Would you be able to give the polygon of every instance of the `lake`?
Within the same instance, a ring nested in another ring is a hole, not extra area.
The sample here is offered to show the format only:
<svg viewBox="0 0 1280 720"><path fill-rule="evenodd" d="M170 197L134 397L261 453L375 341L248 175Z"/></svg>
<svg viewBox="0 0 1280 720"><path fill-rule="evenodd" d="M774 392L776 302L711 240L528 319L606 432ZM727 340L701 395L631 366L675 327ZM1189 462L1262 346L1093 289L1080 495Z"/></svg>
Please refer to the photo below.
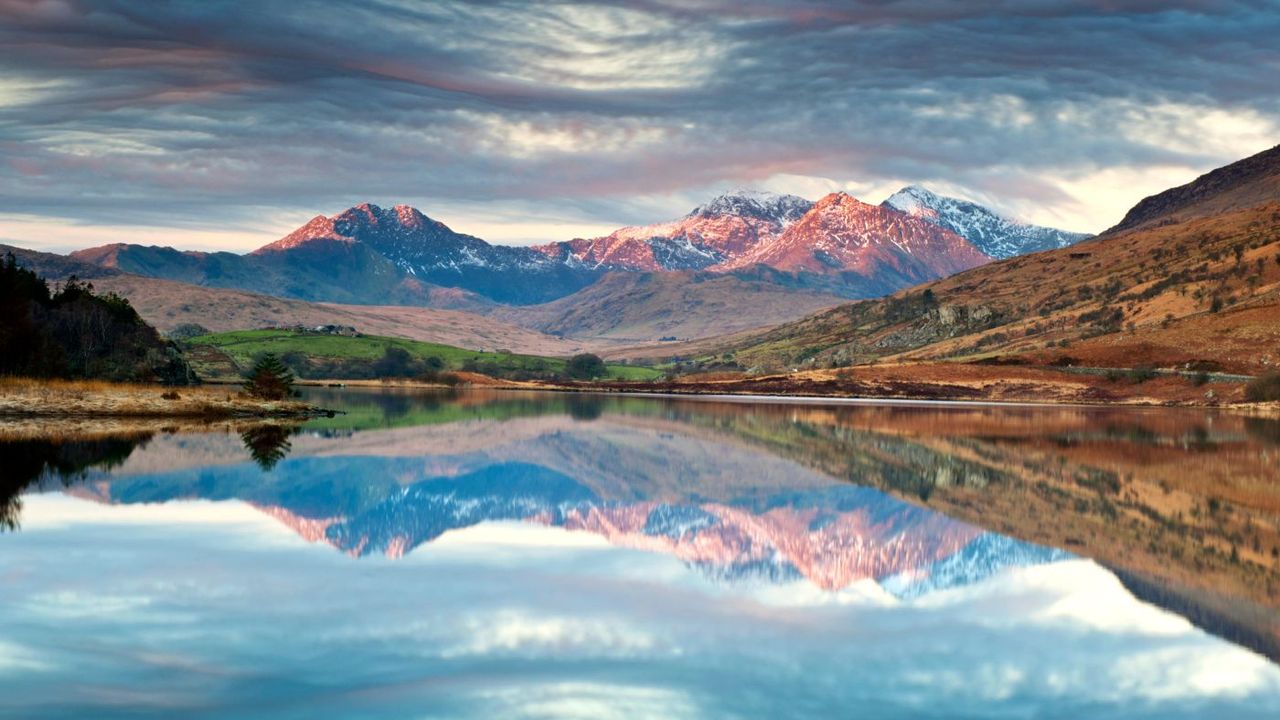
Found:
<svg viewBox="0 0 1280 720"><path fill-rule="evenodd" d="M1280 718L1280 421L1204 411L633 397L514 392L309 389L309 399L347 413L296 425L78 423L55 427L10 422L0 446L0 611L0 716L19 718L605 718L1055 717L1068 718Z"/></svg>

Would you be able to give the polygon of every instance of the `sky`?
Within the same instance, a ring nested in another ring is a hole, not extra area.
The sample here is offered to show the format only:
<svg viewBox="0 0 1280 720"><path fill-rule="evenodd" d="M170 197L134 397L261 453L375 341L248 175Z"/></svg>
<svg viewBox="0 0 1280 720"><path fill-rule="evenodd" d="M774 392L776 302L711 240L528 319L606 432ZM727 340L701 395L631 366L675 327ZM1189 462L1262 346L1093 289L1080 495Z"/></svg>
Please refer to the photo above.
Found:
<svg viewBox="0 0 1280 720"><path fill-rule="evenodd" d="M0 241L58 251L118 241L244 251L273 241L317 214L331 215L360 202L411 204L452 227L497 243L524 244L605 234L618 227L677 218L721 191L749 187L815 198L839 189L874 203L909 182L975 200L1014 217L1072 230L1101 232L1141 198L1280 143L1280 2L1259 0L867 0L838 3L706 0L611 2L430 2L318 0L153 3L136 0L0 0Z"/></svg>

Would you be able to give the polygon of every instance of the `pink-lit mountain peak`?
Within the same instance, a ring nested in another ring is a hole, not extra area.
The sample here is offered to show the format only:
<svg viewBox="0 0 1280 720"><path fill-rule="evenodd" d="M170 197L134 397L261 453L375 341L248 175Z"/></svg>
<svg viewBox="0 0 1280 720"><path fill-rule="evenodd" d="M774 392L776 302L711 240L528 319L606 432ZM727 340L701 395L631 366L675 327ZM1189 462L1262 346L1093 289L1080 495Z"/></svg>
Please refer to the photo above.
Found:
<svg viewBox="0 0 1280 720"><path fill-rule="evenodd" d="M762 264L781 269L815 272L849 271L868 276L896 276L905 284L942 277L992 260L968 241L951 231L893 208L865 203L844 192L834 192L820 199L809 212L786 228L776 241L763 246L736 261L739 266Z"/></svg>
<svg viewBox="0 0 1280 720"><path fill-rule="evenodd" d="M397 204L388 209L368 202L361 203L333 216L317 215L301 227L279 240L258 249L255 253L274 252L294 249L315 241L331 241L347 243L357 242L373 234L390 234L406 238L416 236L420 240L430 241L443 233L453 234L451 230L441 222L433 220L414 207L406 204Z"/></svg>
<svg viewBox="0 0 1280 720"><path fill-rule="evenodd" d="M847 224L853 221L864 223L873 223L895 218L907 214L867 203L843 191L837 191L820 198L806 217L823 219L828 222L842 222Z"/></svg>
<svg viewBox="0 0 1280 720"><path fill-rule="evenodd" d="M759 246L772 241L789 225L805 214L813 205L802 197L751 190L736 190L716 197L696 207L684 217L663 223L623 227L604 237L549 244L537 249L550 256L561 257L584 266L647 271L704 269L717 270Z"/></svg>

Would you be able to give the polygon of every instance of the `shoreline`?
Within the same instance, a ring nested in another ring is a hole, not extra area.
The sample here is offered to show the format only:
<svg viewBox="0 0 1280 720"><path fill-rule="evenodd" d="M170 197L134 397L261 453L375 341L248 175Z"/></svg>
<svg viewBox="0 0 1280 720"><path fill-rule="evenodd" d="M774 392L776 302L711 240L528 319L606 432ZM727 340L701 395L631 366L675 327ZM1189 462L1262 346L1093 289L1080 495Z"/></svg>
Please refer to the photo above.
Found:
<svg viewBox="0 0 1280 720"><path fill-rule="evenodd" d="M1219 380L1197 386L1179 375L1167 374L1139 382L1040 366L1015 366L924 363L891 365L866 365L849 368L766 375L719 374L705 379L693 377L671 380L584 380L577 382L543 382L499 379L470 374L455 386L409 379L299 379L295 386L311 388L414 389L501 389L507 391L579 392L644 397L700 397L728 401L812 402L930 404L1019 407L1183 407L1280 419L1280 405L1243 401L1243 383ZM75 380L0 379L0 418L161 418L223 420L246 419L302 419L327 417L333 412L299 400L264 401L227 391L233 380L218 377L198 386L171 387ZM13 401L13 387L38 385L36 396ZM160 395L177 391L178 401L162 401Z"/></svg>
<svg viewBox="0 0 1280 720"><path fill-rule="evenodd" d="M335 412L298 400L263 400L206 386L166 386L95 381L18 378L0 378L0 421L44 420L143 419L203 421L264 420L304 420L312 418L332 416Z"/></svg>
<svg viewBox="0 0 1280 720"><path fill-rule="evenodd" d="M1269 418L1280 417L1280 403L1245 403L1240 380L1215 380L1199 385L1174 372L1141 381L1108 379L1103 373L1084 373L1043 366L1004 366L949 363L906 363L754 376L727 373L705 379L692 377L663 381L513 381L468 374L460 384L450 385L406 379L298 379L296 386L312 388L381 388L391 390L431 390L476 389L629 395L653 397L697 397L744 401L938 404L1021 407L1174 408L1218 410ZM206 381L206 387L225 387L232 381L220 378Z"/></svg>
<svg viewBox="0 0 1280 720"><path fill-rule="evenodd" d="M1001 366L937 363L878 365L755 376L728 373L701 379L691 377L648 383L605 381L541 384L540 388L564 392L591 392L656 396L746 398L810 401L940 403L1022 406L1153 408L1190 408L1228 411L1267 417L1280 417L1280 404L1245 402L1242 382L1214 381L1198 384L1178 375L1161 375L1140 381L1033 366Z"/></svg>

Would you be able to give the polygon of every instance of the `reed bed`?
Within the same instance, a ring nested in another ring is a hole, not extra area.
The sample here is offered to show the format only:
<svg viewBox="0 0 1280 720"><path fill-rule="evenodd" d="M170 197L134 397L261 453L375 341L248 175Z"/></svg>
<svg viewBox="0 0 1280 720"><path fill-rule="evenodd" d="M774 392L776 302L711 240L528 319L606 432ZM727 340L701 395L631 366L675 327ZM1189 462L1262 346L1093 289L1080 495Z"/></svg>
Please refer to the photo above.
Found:
<svg viewBox="0 0 1280 720"><path fill-rule="evenodd" d="M225 387L176 387L96 381L19 378L0 378L0 417L114 417L195 418L290 417L316 414L316 408L297 400L269 401L251 397Z"/></svg>

